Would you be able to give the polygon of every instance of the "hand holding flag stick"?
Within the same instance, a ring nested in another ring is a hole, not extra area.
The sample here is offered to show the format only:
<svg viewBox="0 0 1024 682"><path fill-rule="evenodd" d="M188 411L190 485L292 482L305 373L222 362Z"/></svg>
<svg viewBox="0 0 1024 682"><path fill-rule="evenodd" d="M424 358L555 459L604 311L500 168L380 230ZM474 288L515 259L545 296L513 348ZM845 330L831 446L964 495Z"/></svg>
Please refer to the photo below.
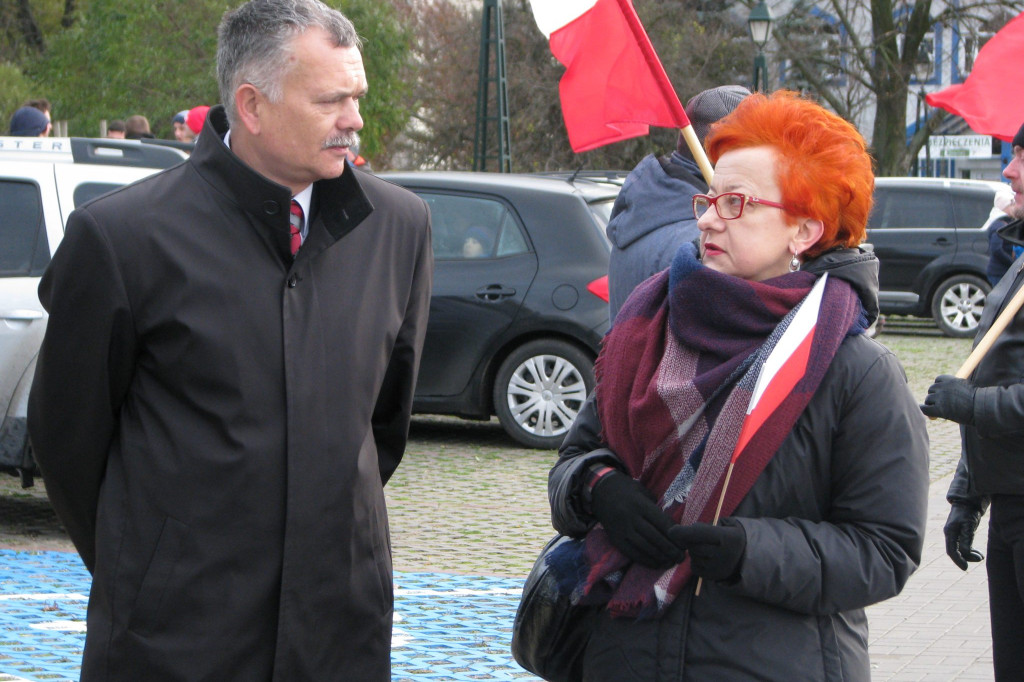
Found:
<svg viewBox="0 0 1024 682"><path fill-rule="evenodd" d="M758 375L732 456L725 475L716 509L711 524L717 526L736 462L752 438L781 403L793 390L806 373L816 325L828 276L827 272L819 278L812 289L800 304L790 323L766 359ZM695 596L699 596L703 579L699 577L695 590Z"/></svg>
<svg viewBox="0 0 1024 682"><path fill-rule="evenodd" d="M994 344L997 339L1024 305L1024 285L1013 296L982 338L974 348L968 357L955 374L955 378L968 379L983 358ZM934 420L938 417L930 416L929 420Z"/></svg>
<svg viewBox="0 0 1024 682"><path fill-rule="evenodd" d="M538 27L548 38L552 53L566 68L559 87L563 114L572 150L578 153L623 140L648 134L650 125L680 129L708 184L712 177L711 165L633 7L631 0L531 0L531 5Z"/></svg>
<svg viewBox="0 0 1024 682"><path fill-rule="evenodd" d="M999 315L960 368L954 376L964 379L969 377L984 356L991 348L998 337L1005 329L1024 305L1024 285L1015 294L1005 308Z"/></svg>

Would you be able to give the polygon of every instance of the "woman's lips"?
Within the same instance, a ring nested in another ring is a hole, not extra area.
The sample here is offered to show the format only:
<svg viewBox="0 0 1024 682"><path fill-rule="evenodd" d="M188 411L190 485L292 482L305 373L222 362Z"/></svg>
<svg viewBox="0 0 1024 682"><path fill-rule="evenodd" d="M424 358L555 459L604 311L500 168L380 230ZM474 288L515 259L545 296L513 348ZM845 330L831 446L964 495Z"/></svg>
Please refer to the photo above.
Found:
<svg viewBox="0 0 1024 682"><path fill-rule="evenodd" d="M719 254L724 253L723 249L714 244L710 243L705 243L704 248L705 256L714 256Z"/></svg>

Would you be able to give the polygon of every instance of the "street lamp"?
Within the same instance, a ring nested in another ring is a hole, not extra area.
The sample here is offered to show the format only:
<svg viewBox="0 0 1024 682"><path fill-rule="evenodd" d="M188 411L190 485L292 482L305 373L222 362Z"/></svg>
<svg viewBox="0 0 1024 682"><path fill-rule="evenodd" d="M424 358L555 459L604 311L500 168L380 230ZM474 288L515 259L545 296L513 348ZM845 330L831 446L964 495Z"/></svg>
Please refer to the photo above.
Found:
<svg viewBox="0 0 1024 682"><path fill-rule="evenodd" d="M931 75L932 65L928 49L923 44L919 50L914 65L914 74L919 86L917 106L917 128L920 130L927 127L927 111L926 96L924 84ZM931 175L930 147L926 135L924 143L925 151L925 169L923 173L919 169L918 176ZM915 165L919 165L917 158L915 158Z"/></svg>
<svg viewBox="0 0 1024 682"><path fill-rule="evenodd" d="M748 18L748 27L751 39L758 48L758 53L754 60L753 91L760 91L767 88L767 75L766 62L763 50L770 37L771 32L772 16L764 0L760 0L756 6L752 9Z"/></svg>

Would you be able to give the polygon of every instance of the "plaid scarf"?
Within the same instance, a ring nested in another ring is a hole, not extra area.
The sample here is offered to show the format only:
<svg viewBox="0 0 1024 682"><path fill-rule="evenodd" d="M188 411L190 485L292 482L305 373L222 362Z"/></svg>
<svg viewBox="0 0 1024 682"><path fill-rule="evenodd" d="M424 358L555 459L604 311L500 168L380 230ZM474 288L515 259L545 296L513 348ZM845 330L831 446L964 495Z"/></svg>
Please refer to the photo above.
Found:
<svg viewBox="0 0 1024 682"><path fill-rule="evenodd" d="M630 474L654 493L661 507L678 523L711 522L759 371L817 278L803 270L757 283L716 272L700 264L692 244L680 248L669 270L646 281L636 289L618 315L613 330L606 336L595 370L598 378L597 405L605 439ZM613 546L599 523L579 543L567 543L561 555L552 557L551 564L575 599L588 603L605 603L614 616L646 617L662 613L692 577L688 560L665 571L633 564ZM744 447L735 466L722 509L723 518L733 512L773 456L812 397L844 337L865 330L867 318L855 292L847 283L831 277L826 283L806 373Z"/></svg>

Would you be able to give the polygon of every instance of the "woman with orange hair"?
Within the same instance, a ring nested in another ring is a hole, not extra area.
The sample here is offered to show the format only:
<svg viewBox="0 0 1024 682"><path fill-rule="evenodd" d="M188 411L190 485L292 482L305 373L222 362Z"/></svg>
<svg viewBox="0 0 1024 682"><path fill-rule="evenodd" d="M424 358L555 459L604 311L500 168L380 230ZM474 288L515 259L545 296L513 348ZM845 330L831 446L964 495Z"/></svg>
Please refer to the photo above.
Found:
<svg viewBox="0 0 1024 682"><path fill-rule="evenodd" d="M871 203L873 174L865 142L853 126L793 92L750 96L713 128L706 142L716 171L708 193L692 201L702 236L678 251L669 269L640 284L621 310L597 360L598 385L568 433L548 482L554 526L575 541L562 543L548 561L563 590L577 602L599 605L590 639L578 662L577 677L586 681L733 680L870 680L865 607L898 594L920 561L926 519L928 444L925 423L895 355L863 333L877 315L877 259L861 247Z"/></svg>

